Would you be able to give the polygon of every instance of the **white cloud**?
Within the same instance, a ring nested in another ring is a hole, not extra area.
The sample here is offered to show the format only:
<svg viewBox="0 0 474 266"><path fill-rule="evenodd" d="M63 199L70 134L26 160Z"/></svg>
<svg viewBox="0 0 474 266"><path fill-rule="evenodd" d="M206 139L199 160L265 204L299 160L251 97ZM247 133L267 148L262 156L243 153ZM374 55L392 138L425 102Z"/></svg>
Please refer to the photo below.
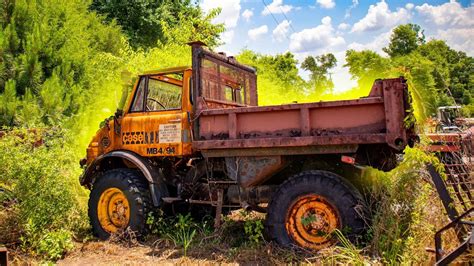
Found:
<svg viewBox="0 0 474 266"><path fill-rule="evenodd" d="M346 9L344 18L346 19L350 17L351 15L351 11L358 6L359 2L358 0L352 0L352 5L347 9Z"/></svg>
<svg viewBox="0 0 474 266"><path fill-rule="evenodd" d="M323 17L321 21L323 25L331 25L331 19L332 21L331 17L327 16L326 16L324 17Z"/></svg>
<svg viewBox="0 0 474 266"><path fill-rule="evenodd" d="M420 6L416 6L415 9L423 18L424 16L426 23L433 23L440 26L474 27L474 4L464 9L458 2L452 1L438 6L433 6L426 3Z"/></svg>
<svg viewBox="0 0 474 266"><path fill-rule="evenodd" d="M338 29L344 31L350 28L350 25L346 23L342 23L338 25Z"/></svg>
<svg viewBox="0 0 474 266"><path fill-rule="evenodd" d="M411 16L409 12L404 8L399 8L397 11L393 12L389 9L388 4L383 0L374 5L370 5L368 12L366 16L356 23L354 25L351 32L358 32L375 31L402 23L407 22Z"/></svg>
<svg viewBox="0 0 474 266"><path fill-rule="evenodd" d="M435 38L445 40L450 47L454 49L459 50L466 52L470 56L474 56L474 38L473 40L474 32L474 28L462 28L459 29L438 30Z"/></svg>
<svg viewBox="0 0 474 266"><path fill-rule="evenodd" d="M221 40L225 43L229 43L233 40L234 34L235 33L233 29L229 30L227 30L221 34Z"/></svg>
<svg viewBox="0 0 474 266"><path fill-rule="evenodd" d="M287 34L289 30L291 25L291 21L285 20L283 20L273 31L273 36L275 40L279 42L283 42L287 37Z"/></svg>
<svg viewBox="0 0 474 266"><path fill-rule="evenodd" d="M234 35L234 31L233 30L237 25L240 15L241 6L240 4L240 0L231 0L221 1L207 0L203 0L200 6L206 12L216 8L221 8L221 12L213 21L213 23L224 23L226 30L221 36L224 42L231 42Z"/></svg>
<svg viewBox="0 0 474 266"><path fill-rule="evenodd" d="M271 13L276 14L285 13L285 14L291 11L294 7L290 5L285 5L283 4L283 0L274 0L273 2L265 7L262 12L262 15L268 15Z"/></svg>
<svg viewBox="0 0 474 266"><path fill-rule="evenodd" d="M384 47L388 46L392 32L393 28L392 30L382 33L375 37L372 41L362 44L363 43L354 42L349 44L347 48L348 49L352 49L357 51L366 50L371 50L380 53L384 53L382 49Z"/></svg>
<svg viewBox="0 0 474 266"><path fill-rule="evenodd" d="M414 8L414 4L412 3L407 3L405 6L406 9L408 10L412 10Z"/></svg>
<svg viewBox="0 0 474 266"><path fill-rule="evenodd" d="M335 4L334 0L317 0L317 3L323 8L329 9L334 8L336 4Z"/></svg>
<svg viewBox="0 0 474 266"><path fill-rule="evenodd" d="M261 36L267 33L268 32L268 28L267 25L265 25L255 28L253 28L248 31L248 36L251 40L255 40L259 38Z"/></svg>
<svg viewBox="0 0 474 266"><path fill-rule="evenodd" d="M461 50L472 56L474 53L474 4L464 8L460 3L451 0L450 2L435 6L426 3L420 6L416 6L415 9L426 24L425 28L432 32L431 36L432 38L445 40L450 47L457 50Z"/></svg>
<svg viewBox="0 0 474 266"><path fill-rule="evenodd" d="M217 16L213 22L218 23L224 23L227 28L232 28L236 26L240 15L241 6L240 5L240 0L232 0L220 1L208 0L204 0L201 4L202 9L206 12L212 9L218 8L222 8L221 13Z"/></svg>
<svg viewBox="0 0 474 266"><path fill-rule="evenodd" d="M254 14L252 10L246 9L245 9L242 14L242 16L248 23L250 20L250 19Z"/></svg>
<svg viewBox="0 0 474 266"><path fill-rule="evenodd" d="M335 35L335 31L331 23L331 18L327 16L322 19L322 24L316 27L302 30L302 31L292 34L290 38L290 43L289 47L290 51L297 53L313 51L333 50L340 47L346 43L343 37Z"/></svg>

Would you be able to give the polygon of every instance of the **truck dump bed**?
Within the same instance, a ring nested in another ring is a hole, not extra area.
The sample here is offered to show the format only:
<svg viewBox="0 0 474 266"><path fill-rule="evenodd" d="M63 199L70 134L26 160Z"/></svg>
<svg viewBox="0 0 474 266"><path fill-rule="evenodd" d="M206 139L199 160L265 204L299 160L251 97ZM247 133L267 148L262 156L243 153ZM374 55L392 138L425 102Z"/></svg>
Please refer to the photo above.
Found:
<svg viewBox="0 0 474 266"><path fill-rule="evenodd" d="M212 157L217 156L227 156L250 155L256 156L286 154L350 153L355 152L359 144L386 144L396 150L402 150L409 141L410 129L405 128L404 119L408 115L405 109L409 108L407 86L403 78L376 80L368 97L352 100L334 101L259 107L206 108L200 105L199 115L198 138L193 143L194 149L199 150L205 155Z"/></svg>
<svg viewBox="0 0 474 266"><path fill-rule="evenodd" d="M192 121L193 149L208 157L287 155L312 154L353 153L363 144L382 144L396 151L402 151L413 136L413 126L405 126L405 120L409 114L410 105L406 81L403 77L391 79L376 80L368 96L360 99L271 106L257 106L258 101L256 83L256 72L253 68L240 64L232 57L227 57L223 54L216 54L202 47L202 43L191 43L193 50L193 116Z"/></svg>

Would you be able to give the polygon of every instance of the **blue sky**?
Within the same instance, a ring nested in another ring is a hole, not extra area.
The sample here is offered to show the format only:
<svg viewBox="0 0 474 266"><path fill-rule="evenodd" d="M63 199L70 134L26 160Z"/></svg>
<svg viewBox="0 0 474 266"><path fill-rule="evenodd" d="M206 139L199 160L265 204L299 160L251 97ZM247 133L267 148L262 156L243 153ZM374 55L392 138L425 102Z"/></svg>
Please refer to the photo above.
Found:
<svg viewBox="0 0 474 266"><path fill-rule="evenodd" d="M353 49L357 50L368 49L374 50L384 55L381 49L388 44L391 30L398 25L408 23L417 23L425 30L425 34L428 40L432 38L445 40L452 48L464 51L472 57L474 53L474 6L470 0L454 1L399 1L325 0L201 0L201 5L205 11L218 7L223 8L221 13L214 22L224 23L227 29L222 38L225 44L217 49L235 55L245 47L263 54L276 54L288 51L292 52L300 62L308 55L314 56L324 53L332 52L338 60L338 65L333 71L333 80L336 86L336 91L342 91L350 88L355 85L346 68L341 66L345 63L344 54L347 49ZM307 73L302 72L303 76Z"/></svg>

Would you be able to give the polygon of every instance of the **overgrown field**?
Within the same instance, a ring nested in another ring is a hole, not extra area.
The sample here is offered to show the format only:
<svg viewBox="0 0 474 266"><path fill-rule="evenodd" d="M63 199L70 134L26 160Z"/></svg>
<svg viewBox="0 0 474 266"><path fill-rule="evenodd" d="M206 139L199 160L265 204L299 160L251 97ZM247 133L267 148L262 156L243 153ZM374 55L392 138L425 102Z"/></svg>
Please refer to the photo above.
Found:
<svg viewBox="0 0 474 266"><path fill-rule="evenodd" d="M436 229L446 222L440 203L424 172L424 163L435 160L420 150L407 148L404 160L397 168L387 174L376 170L368 171L365 177L370 185L366 194L372 218L364 243L354 247L339 234L342 245L325 251L318 255L302 250L286 251L264 240L263 216L237 211L224 218L224 225L216 231L212 227L212 217L203 221L193 221L190 216L179 215L175 218L165 218L157 213L149 215L148 224L151 234L144 245L155 250L155 256L161 252L172 252L177 256L186 256L220 262L236 262L244 260L259 262L270 261L283 263L294 262L328 262L357 263L376 261L387 263L403 262L420 263L429 260L431 255L425 251L425 247L433 247L433 236ZM35 260L56 260L62 258L66 252L74 251L75 242L95 242L91 235L85 208L88 192L79 186L77 178L80 173L75 157L66 144L72 140L67 133L60 131L48 131L43 134L43 144L38 146L36 133L15 130L0 141L1 159L0 171L4 173L0 178L4 192L0 194L2 203L0 224L1 242L6 244L20 254L29 254ZM118 235L114 241L126 246L132 244L135 248L138 244L135 239L125 238ZM208 250L212 250L220 255L206 256Z"/></svg>
<svg viewBox="0 0 474 266"><path fill-rule="evenodd" d="M81 173L78 162L85 154L85 148L101 122L123 106L136 74L146 70L191 64L191 54L186 42L197 39L206 42L212 49L221 43L219 37L225 27L210 22L220 10L204 14L199 7L188 1L143 1L139 4L127 6L129 12L142 15L135 18L156 31L137 33L135 26L124 23L125 15L108 1L15 0L1 2L0 65L0 125L3 132L0 137L0 244L13 249L16 260L37 261L57 261L65 256L78 254L77 245L98 245L91 235L86 210L88 191L79 185L78 178ZM438 199L429 183L423 170L424 163L434 159L419 149L407 148L403 163L388 174L369 170L366 177L369 182L366 193L372 216L370 227L360 246L353 246L340 235L341 245L317 254L299 250L286 252L263 239L262 216L237 212L225 218L225 224L215 232L209 222L193 221L186 215L167 220L156 214L148 218L151 235L144 245L157 254L171 252L177 256L217 262L243 262L247 261L283 263L294 262L362 263L367 262L396 263L422 263L432 257L424 247L433 247L432 238L436 229L446 222ZM387 58L372 51L346 51L347 66L359 86L341 94L334 94L329 72L335 64L329 54L309 57L300 66L311 72L309 81L298 75L298 63L292 53L270 56L243 49L237 59L258 69L259 105L356 98L367 95L375 78L406 76L408 80L413 103L413 116L421 133L426 119L433 115L438 105L462 104L465 116L474 113L471 95L473 88L473 58L452 49L444 41L420 39L420 28L407 23L394 30ZM118 246L141 245L130 239L120 239ZM410 49L400 49L396 44L405 43L403 38L409 38Z"/></svg>

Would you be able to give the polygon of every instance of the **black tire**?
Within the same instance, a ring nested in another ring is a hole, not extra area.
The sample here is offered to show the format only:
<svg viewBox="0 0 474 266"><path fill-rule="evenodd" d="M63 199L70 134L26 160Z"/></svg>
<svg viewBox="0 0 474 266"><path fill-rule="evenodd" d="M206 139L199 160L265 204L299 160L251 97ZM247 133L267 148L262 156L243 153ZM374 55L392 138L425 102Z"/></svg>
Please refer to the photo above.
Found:
<svg viewBox="0 0 474 266"><path fill-rule="evenodd" d="M117 188L123 192L127 198L130 209L130 214L129 221L127 226L139 237L144 235L146 231L146 221L148 212L150 211L152 206L147 182L140 172L130 169L122 168L107 171L95 181L89 199L88 212L94 235L103 240L110 238L110 232L107 232L101 225L98 215L98 206L100 198L103 192L110 188Z"/></svg>
<svg viewBox="0 0 474 266"><path fill-rule="evenodd" d="M363 235L365 226L364 218L366 212L361 195L353 186L341 177L335 174L324 171L307 171L296 175L284 182L274 194L270 202L265 225L267 237L284 247L303 246L310 249L317 250L324 247L316 245L299 245L290 235L287 229L288 216L291 208L296 204L297 199L310 195L314 195L321 196L335 209L339 219L340 229L349 240L354 243ZM337 239L333 235L331 242L326 245L334 245Z"/></svg>

